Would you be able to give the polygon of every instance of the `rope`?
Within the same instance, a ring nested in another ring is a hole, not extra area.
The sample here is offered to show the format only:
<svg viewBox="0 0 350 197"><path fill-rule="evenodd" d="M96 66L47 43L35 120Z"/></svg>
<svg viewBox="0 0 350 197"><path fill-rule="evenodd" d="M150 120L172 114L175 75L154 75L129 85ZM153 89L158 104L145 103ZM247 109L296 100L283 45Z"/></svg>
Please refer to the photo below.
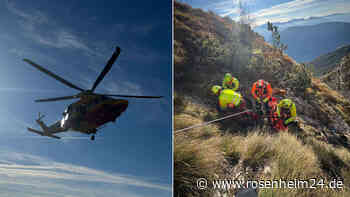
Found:
<svg viewBox="0 0 350 197"><path fill-rule="evenodd" d="M252 110L247 110L242 112L241 112L225 116L221 118L220 118L210 121L195 125L185 128L174 131L174 135L175 134L191 129L207 125L212 123L215 122L226 119L234 117L250 111Z"/></svg>

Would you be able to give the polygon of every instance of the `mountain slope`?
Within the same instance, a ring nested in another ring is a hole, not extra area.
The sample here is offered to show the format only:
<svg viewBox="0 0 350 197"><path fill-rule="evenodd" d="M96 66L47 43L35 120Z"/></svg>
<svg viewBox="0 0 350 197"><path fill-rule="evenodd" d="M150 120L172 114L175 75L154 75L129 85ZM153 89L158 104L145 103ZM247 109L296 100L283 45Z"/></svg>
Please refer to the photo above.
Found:
<svg viewBox="0 0 350 197"><path fill-rule="evenodd" d="M321 79L331 87L336 90L337 90L345 96L345 97L350 98L350 51L348 51L347 55L343 55L345 56L339 61L334 62L338 64L335 65L332 70L324 75L323 75Z"/></svg>
<svg viewBox="0 0 350 197"><path fill-rule="evenodd" d="M338 47L350 44L350 23L336 22L331 22L327 23L323 23L315 25L305 26L300 26L290 27L280 32L281 36L281 41L289 46L286 52L287 54L292 57L299 62L303 62L310 61L319 56L328 53L337 49Z"/></svg>
<svg viewBox="0 0 350 197"><path fill-rule="evenodd" d="M278 53L260 36L255 33L247 26L238 24L227 18L222 18L212 13L208 13L181 3L174 2L174 87L175 91L174 106L174 125L175 129L174 140L174 196L221 196L225 193L236 193L238 190L226 191L200 190L196 189L196 178L202 178L213 179L236 178L260 180L283 179L289 180L322 177L328 181L332 180L335 176L343 178L346 189L334 191L318 190L306 190L260 189L258 194L268 196L285 196L348 196L350 183L350 147L348 142L350 127L350 101L318 79L313 77L306 67L297 63L287 55ZM220 84L225 72L230 72L240 80L240 91L247 100L251 99L249 92L252 83L261 78L269 81L274 87L288 90L286 96L296 102L298 117L300 124L299 130L291 129L288 133L270 134L274 132L268 126L258 127L243 125L236 119L231 119L211 125L181 132L177 130L218 118L223 116L216 111L216 97L211 94L210 90L211 86Z"/></svg>
<svg viewBox="0 0 350 197"><path fill-rule="evenodd" d="M326 54L320 56L316 58L308 64L312 64L315 68L318 74L319 73L323 73L328 72L333 69L338 64L339 64L343 57L350 53L350 45L345 45L347 46L340 47L336 49L336 50Z"/></svg>

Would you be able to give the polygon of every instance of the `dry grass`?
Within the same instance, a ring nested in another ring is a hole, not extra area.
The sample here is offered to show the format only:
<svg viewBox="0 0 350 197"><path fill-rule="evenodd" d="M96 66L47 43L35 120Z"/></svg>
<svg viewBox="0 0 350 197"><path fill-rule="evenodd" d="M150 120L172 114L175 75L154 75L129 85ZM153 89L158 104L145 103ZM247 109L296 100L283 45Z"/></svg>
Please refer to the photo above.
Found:
<svg viewBox="0 0 350 197"><path fill-rule="evenodd" d="M220 149L221 140L218 129L215 125L209 125L209 126L193 129L180 133L175 133L174 144L174 196L212 196L211 190L204 191L196 189L196 180L199 178L207 178L208 180L212 180L215 174L223 175L222 170L222 165L224 158ZM187 114L179 114L174 117L174 122L175 130L188 127L197 124L203 123L204 122L200 119Z"/></svg>
<svg viewBox="0 0 350 197"><path fill-rule="evenodd" d="M288 133L282 133L274 139L274 148L275 154L273 158L273 169L272 174L273 178L280 178L292 180L296 178L310 178L320 174L320 169L317 161L317 157L309 146L305 145L298 141L296 137Z"/></svg>
<svg viewBox="0 0 350 197"><path fill-rule="evenodd" d="M226 159L229 163L230 165L235 166L239 161L241 157L241 153L240 148L244 139L244 137L238 136L233 136L230 134L227 135L222 137L221 143L221 147L223 152Z"/></svg>
<svg viewBox="0 0 350 197"><path fill-rule="evenodd" d="M348 166L350 166L350 153L347 149L343 148L337 148L336 150L335 148L335 153L338 157L342 159L344 163ZM348 168L342 168L341 171L342 178L344 179L344 183L349 189L350 187L350 169Z"/></svg>
<svg viewBox="0 0 350 197"><path fill-rule="evenodd" d="M186 102L183 112L174 116L174 128L175 132L174 145L174 186L175 196L209 196L213 195L210 191L204 192L196 189L196 179L203 178L212 179L215 174L222 174L219 176L223 176L221 167L224 160L221 143L222 137L220 137L220 131L216 125L209 125L184 131L185 132L176 132L177 130L204 123L203 119L208 112L199 106L190 104L191 103Z"/></svg>
<svg viewBox="0 0 350 197"><path fill-rule="evenodd" d="M346 188L350 187L350 153L347 149L335 148L331 145L319 141L315 138L309 137L303 143L293 135L286 132L273 135L268 134L266 130L256 130L252 131L246 136L240 136L229 131L224 134L217 125L214 124L192 129L175 135L174 142L174 181L175 196L210 196L214 195L210 191L204 192L196 189L195 180L202 177L209 179L235 176L224 173L224 168L228 165L233 167L242 165L243 169L252 169L244 176L253 177L257 180L276 180L280 179L285 180L307 180L311 178L323 178L329 181L336 175L341 176L345 182ZM175 130L184 128L203 123L205 118L210 112L202 106L186 102L183 112L174 116L174 124ZM301 189L261 189L258 196L347 196L349 193L348 189L339 190L313 189L315 190ZM263 172L267 165L270 169L268 173Z"/></svg>
<svg viewBox="0 0 350 197"><path fill-rule="evenodd" d="M350 124L350 103L348 99L347 99L336 91L335 91L330 88L326 84L322 82L318 79L314 78L312 81L312 88L315 90L313 91L314 95L313 98L318 101L321 105L323 105L322 109L326 111L328 113L334 115L338 115L334 113L337 112L348 124Z"/></svg>
<svg viewBox="0 0 350 197"><path fill-rule="evenodd" d="M314 78L312 80L312 88L315 88L313 89L318 90L318 93L319 97L323 97L327 100L333 103L345 103L347 102L344 97L337 92L329 88L328 85L327 85L319 80L320 79Z"/></svg>
<svg viewBox="0 0 350 197"><path fill-rule="evenodd" d="M263 135L261 135L257 133L254 133L247 136L242 143L241 150L242 159L245 166L248 166L254 169L261 167L263 167L266 162L273 156L274 152L272 144L273 144L273 140L271 136Z"/></svg>
<svg viewBox="0 0 350 197"><path fill-rule="evenodd" d="M174 147L174 196L198 196L203 195L196 187L196 179L201 178L210 178L214 172L212 167L216 166L215 162L208 161L205 154L201 149L201 147L197 144L193 143L176 143ZM208 192L207 196L211 195Z"/></svg>
<svg viewBox="0 0 350 197"><path fill-rule="evenodd" d="M199 119L187 114L181 114L179 115L175 115L174 120L175 124L174 125L174 131L175 135L185 135L185 137L193 139L200 138L204 140L214 136L217 136L220 132L217 126L215 125L207 125L203 127L195 128L191 129L181 132L176 132L181 129L186 128L204 123L201 119Z"/></svg>
<svg viewBox="0 0 350 197"><path fill-rule="evenodd" d="M244 168L248 167L253 170L246 176L253 177L257 180L296 180L307 180L311 178L325 179L327 185L331 178L335 174L341 175L345 182L346 188L342 190L322 189L260 189L258 196L349 196L349 191L350 171L348 167L350 163L350 153L347 149L341 148L335 148L330 145L311 138L304 144L293 135L285 132L274 135L270 135L263 131L254 130L247 136L231 135L233 134L222 135L219 129L214 124L206 129L204 128L190 130L183 136L175 136L174 159L174 180L175 196L212 196L212 193L202 193L194 187L196 179L202 177L210 179L215 178L220 178L230 176L223 173L223 163L228 163L232 168L241 162ZM187 114L175 115L175 127L179 128L191 124L202 122L202 120ZM267 165L270 169L268 173L262 171ZM207 132L211 132L210 136L203 138Z"/></svg>
<svg viewBox="0 0 350 197"><path fill-rule="evenodd" d="M309 180L310 178L325 179L331 180L322 169L322 163L335 161L333 157L334 153L331 149L326 149L323 145L316 141L312 146L303 144L294 136L287 133L282 133L274 138L274 155L271 159L271 175L264 179L275 180L283 179L281 180ZM327 189L316 188L318 189L264 189L260 190L260 196L306 196L304 197L313 196L345 196L348 194L346 190L339 191ZM314 148L316 143L318 148ZM332 167L336 168L338 167L334 166Z"/></svg>

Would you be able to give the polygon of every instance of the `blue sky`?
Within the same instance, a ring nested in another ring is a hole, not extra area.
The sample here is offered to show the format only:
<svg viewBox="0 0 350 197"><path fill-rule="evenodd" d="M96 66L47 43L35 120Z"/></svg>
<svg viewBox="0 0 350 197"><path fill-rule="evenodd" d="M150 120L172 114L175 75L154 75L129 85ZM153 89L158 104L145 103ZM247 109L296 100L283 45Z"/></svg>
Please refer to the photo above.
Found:
<svg viewBox="0 0 350 197"><path fill-rule="evenodd" d="M0 23L2 27L0 33L0 70L1 114L0 123L1 127L0 150L0 191L10 196L130 196L134 197L145 196L171 196L172 146L171 135L171 1L146 2L116 1L41 1L32 2L12 0L0 0ZM65 86L23 62L22 58L28 58L77 85L83 88L90 88L117 45L123 50L112 69L97 88L95 92L102 93L149 95L160 95L165 97L160 100L130 99L129 108L114 124L110 123L97 134L94 142L90 141L87 135L71 132L59 134L64 139L58 140L34 135L25 130L28 126L38 128L35 122L38 112L45 114L44 120L48 125L61 118L61 114L67 105L73 101L34 103L34 99L72 95L78 92Z"/></svg>
<svg viewBox="0 0 350 197"><path fill-rule="evenodd" d="M210 1L204 0L181 0L181 1L189 4L196 8L200 8L213 11L221 16L227 16L237 20L239 15L238 2L241 1L243 5L246 5L247 9L250 13L250 18L254 21L253 26L259 26L269 21L274 23L279 22L286 22L297 19L308 19L311 17L328 17L333 16L336 21L350 22L350 1L346 0L214 0Z"/></svg>

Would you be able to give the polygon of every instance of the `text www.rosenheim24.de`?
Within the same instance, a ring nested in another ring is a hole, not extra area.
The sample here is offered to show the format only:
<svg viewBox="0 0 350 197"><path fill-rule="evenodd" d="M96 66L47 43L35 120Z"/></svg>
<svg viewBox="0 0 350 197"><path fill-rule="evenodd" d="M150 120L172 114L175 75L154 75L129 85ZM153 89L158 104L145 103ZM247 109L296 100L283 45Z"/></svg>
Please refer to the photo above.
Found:
<svg viewBox="0 0 350 197"><path fill-rule="evenodd" d="M312 178L305 180L300 180L296 179L292 180L285 180L281 179L275 180L249 180L245 181L241 180L223 179L219 179L210 181L204 178L198 178L197 181L197 188L201 190L210 189L214 189L225 190L245 188L262 189L274 188L299 189L307 188L312 189L322 188L337 189L343 189L343 180L334 179L328 182L323 179Z"/></svg>

